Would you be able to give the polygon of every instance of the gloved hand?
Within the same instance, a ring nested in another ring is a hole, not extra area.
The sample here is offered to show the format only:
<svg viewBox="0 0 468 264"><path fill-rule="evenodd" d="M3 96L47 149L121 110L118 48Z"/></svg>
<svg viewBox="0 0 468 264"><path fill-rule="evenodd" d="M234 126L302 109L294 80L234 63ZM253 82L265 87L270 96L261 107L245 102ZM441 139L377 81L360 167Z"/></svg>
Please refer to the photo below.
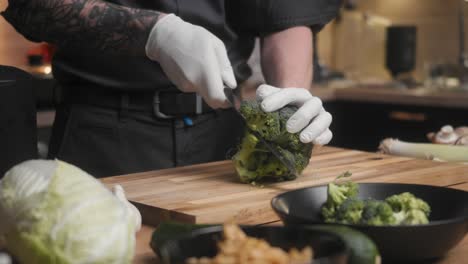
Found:
<svg viewBox="0 0 468 264"><path fill-rule="evenodd" d="M232 67L228 57L226 49L223 42L213 34L203 28L184 21L174 14L168 14L159 20L152 29L146 44L146 54L150 59L158 62L169 79L183 92L195 92L202 96L208 105L213 108L228 108L230 105L223 91L225 85L233 89L237 86Z"/></svg>
<svg viewBox="0 0 468 264"><path fill-rule="evenodd" d="M307 90L303 88L283 88L283 89L264 84L259 86L256 93L257 98L261 100L261 107L266 112L270 112L275 111L289 104L295 105L299 107L296 113L293 114L287 122L286 127L288 132L293 133L301 132L300 137L301 142L306 143L312 142L313 144L322 145L328 144L332 138L332 133L329 128L332 121L332 116L322 107L322 102L319 98L315 97Z"/></svg>

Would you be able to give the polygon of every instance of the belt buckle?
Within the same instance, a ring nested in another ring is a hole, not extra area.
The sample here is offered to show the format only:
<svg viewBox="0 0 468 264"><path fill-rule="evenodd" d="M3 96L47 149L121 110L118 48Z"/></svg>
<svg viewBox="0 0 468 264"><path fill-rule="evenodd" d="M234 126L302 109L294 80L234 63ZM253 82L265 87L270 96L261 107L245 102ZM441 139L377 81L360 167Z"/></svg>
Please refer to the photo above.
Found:
<svg viewBox="0 0 468 264"><path fill-rule="evenodd" d="M154 113L158 118L165 119L170 119L174 118L173 116L164 114L160 110L160 96L159 98L160 91L158 91L154 93L153 108Z"/></svg>
<svg viewBox="0 0 468 264"><path fill-rule="evenodd" d="M203 108L203 101L201 96L197 93L196 94L196 107L195 112L197 115L202 114Z"/></svg>
<svg viewBox="0 0 468 264"><path fill-rule="evenodd" d="M175 118L175 117L161 112L160 107L160 91L155 92L153 103L154 101L153 109L156 116L163 119L168 119ZM201 96L197 93L196 92L195 105L195 112L198 116L198 114L202 114L203 110L203 101Z"/></svg>

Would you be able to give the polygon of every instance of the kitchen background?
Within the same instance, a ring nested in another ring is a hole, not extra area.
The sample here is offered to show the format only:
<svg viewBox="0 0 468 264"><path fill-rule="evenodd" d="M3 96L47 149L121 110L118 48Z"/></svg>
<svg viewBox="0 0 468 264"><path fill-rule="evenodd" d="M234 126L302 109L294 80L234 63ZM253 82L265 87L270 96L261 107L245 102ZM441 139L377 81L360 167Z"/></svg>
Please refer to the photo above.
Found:
<svg viewBox="0 0 468 264"><path fill-rule="evenodd" d="M319 55L322 63L334 69L365 77L390 78L384 63L385 55L385 27L390 24L417 25L417 53L415 75L418 79L424 78L424 65L428 63L456 62L459 54L459 36L458 29L459 25L458 18L459 0L357 0L357 10L343 12L338 22L331 23L320 33L319 42ZM25 54L38 44L29 42L16 32L4 19L0 17L0 64L25 68L27 64ZM0 1L0 10L4 10L7 5L7 1ZM464 7L464 11L468 14L468 2ZM465 42L468 42L468 34L465 34ZM468 28L468 18L465 22L465 27Z"/></svg>
<svg viewBox="0 0 468 264"><path fill-rule="evenodd" d="M421 80L425 77L425 65L439 63L456 63L459 55L460 44L459 37L459 20L460 0L358 0L356 10L343 12L340 21L330 24L320 35L319 47L322 60L333 68L354 74L361 78L369 77L382 78L391 78L385 66L385 28L389 25L415 25L417 29L416 67L413 76ZM462 6L464 13L468 15L468 2ZM465 44L468 40L468 35L464 34ZM464 24L466 29L468 26L468 18Z"/></svg>
<svg viewBox="0 0 468 264"><path fill-rule="evenodd" d="M391 81L392 77L386 65L386 28L393 25L411 25L417 27L416 40L415 67L409 74L413 81L427 87L427 81L431 67L442 64L456 65L460 59L460 43L468 42L467 33L460 40L460 9L468 14L468 4L458 0L356 0L348 2L357 5L343 9L341 15L320 33L318 39L318 60L326 71L328 82L322 83L323 87L343 87L351 82L374 87L384 84L392 89ZM376 150L380 141L386 137L395 137L415 141L427 141L426 133L438 130L443 124L464 125L468 111L468 101L466 101L467 107L448 107L450 101L443 107L439 104L432 106L427 104L421 105L413 105L407 100L404 104L383 102L375 102L355 100L350 101L336 100L328 102L324 100L326 106L334 116L333 128L335 135L332 145L372 151ZM0 64L13 66L29 71L38 70L28 66L27 54L38 47L38 43L28 42L0 17ZM47 142L53 117L53 106L42 99L51 97L50 90L36 91L38 99L38 113L39 141L43 143ZM0 1L0 11L7 6L6 1ZM468 18L462 24L468 29ZM47 74L50 68L39 69ZM40 146L46 152L45 143ZM48 87L46 82L38 85ZM397 118L402 114L408 118ZM330 80L340 80L337 82L330 82Z"/></svg>

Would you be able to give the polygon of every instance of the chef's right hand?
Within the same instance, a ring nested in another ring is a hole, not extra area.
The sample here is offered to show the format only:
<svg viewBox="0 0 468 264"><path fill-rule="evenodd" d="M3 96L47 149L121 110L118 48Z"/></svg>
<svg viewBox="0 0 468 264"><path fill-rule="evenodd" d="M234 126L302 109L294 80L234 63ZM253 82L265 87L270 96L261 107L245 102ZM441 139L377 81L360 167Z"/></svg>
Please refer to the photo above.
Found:
<svg viewBox="0 0 468 264"><path fill-rule="evenodd" d="M230 105L223 91L225 85L234 89L237 85L224 43L212 33L202 27L186 22L174 14L168 14L157 21L150 34L146 46L146 54L150 59L158 62L169 79L176 85L178 89L184 92L195 92L202 96L207 104L213 108L228 108Z"/></svg>

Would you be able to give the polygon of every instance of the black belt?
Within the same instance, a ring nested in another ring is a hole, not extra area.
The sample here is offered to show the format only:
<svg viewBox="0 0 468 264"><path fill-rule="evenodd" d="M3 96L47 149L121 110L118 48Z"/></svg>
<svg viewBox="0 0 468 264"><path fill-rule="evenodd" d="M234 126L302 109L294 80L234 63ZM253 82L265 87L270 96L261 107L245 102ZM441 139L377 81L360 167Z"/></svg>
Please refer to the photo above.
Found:
<svg viewBox="0 0 468 264"><path fill-rule="evenodd" d="M125 92L109 89L107 90L98 88L94 89L90 89L81 87L67 87L63 92L63 101L73 103L92 105L102 107L127 110L151 112L160 118L177 118L213 112L214 110L208 106L198 94L194 93L183 93L175 91L135 92Z"/></svg>

